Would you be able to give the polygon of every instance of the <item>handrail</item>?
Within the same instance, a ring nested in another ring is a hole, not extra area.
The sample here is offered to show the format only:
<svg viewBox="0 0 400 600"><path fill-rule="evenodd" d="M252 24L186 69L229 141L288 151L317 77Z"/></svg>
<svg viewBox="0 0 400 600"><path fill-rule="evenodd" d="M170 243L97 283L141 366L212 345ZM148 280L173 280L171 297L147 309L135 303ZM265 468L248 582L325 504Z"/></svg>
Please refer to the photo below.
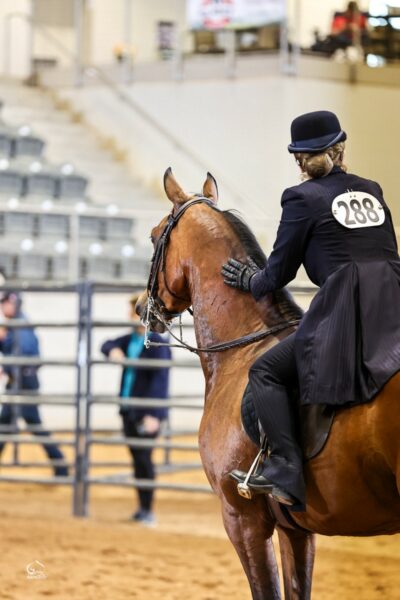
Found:
<svg viewBox="0 0 400 600"><path fill-rule="evenodd" d="M205 173L209 171L210 167L205 161L192 150L191 146L184 143L172 133L161 123L151 115L127 93L120 88L102 69L94 66L84 66L82 69L82 74L92 77L94 76L113 92L116 97L133 111L154 130L166 139L198 168L202 169ZM69 49L52 34L41 24L36 23L32 17L23 13L15 12L6 16L9 18L18 17L30 23L32 27L32 32L36 29L45 37L70 60L74 62L76 65L80 65L81 61L77 53ZM239 205L244 206L248 205L251 200L251 204L256 206L263 213L263 207L252 199L249 198L238 192L230 182L222 175L216 171L217 178L230 195ZM9 43L6 54L9 56Z"/></svg>

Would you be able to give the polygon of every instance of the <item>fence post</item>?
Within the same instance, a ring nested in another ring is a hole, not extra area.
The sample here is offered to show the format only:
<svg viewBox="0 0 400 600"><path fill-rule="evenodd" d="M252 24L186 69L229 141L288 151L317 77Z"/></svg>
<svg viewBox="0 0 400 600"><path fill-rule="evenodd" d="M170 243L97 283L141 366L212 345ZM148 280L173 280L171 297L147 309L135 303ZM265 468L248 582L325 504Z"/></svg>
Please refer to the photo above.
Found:
<svg viewBox="0 0 400 600"><path fill-rule="evenodd" d="M91 397L92 389L91 384L92 378L91 374L92 368L92 325L93 289L94 287L92 282L85 282L86 298L86 305L85 328L86 350L85 379L85 386L84 390L85 404L84 437L82 484L82 500L84 516L88 516L89 510L89 491L90 485L89 480L89 458L90 448L89 439L91 432Z"/></svg>
<svg viewBox="0 0 400 600"><path fill-rule="evenodd" d="M76 367L77 371L76 394L76 427L75 450L75 471L73 501L73 516L86 516L87 507L85 505L84 482L86 477L85 452L86 417L85 402L86 399L83 393L85 383L84 379L87 360L86 318L87 294L86 285L80 282L77 287L78 295L78 329L77 352L77 362Z"/></svg>
<svg viewBox="0 0 400 600"><path fill-rule="evenodd" d="M11 391L14 393L21 393L22 387L22 367L17 365L11 366ZM21 341L21 331L15 328L12 332L12 355L19 357L23 354L22 353L20 339ZM21 414L21 407L12 403L10 407L11 417L11 424L14 432L18 433L18 419ZM19 464L19 443L13 443L13 461L15 465ZM16 314L14 318L20 318L21 306L21 297L18 293L16 296Z"/></svg>

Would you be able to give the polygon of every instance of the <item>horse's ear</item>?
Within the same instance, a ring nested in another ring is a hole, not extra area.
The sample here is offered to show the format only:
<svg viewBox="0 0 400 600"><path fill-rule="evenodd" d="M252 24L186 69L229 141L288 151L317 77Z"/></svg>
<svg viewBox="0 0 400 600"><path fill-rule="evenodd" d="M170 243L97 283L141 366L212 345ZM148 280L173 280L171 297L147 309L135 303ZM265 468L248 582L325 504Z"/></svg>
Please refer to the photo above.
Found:
<svg viewBox="0 0 400 600"><path fill-rule="evenodd" d="M185 193L177 182L172 172L171 166L165 171L164 178L164 187L166 194L169 199L174 205L178 205L182 204L186 202L190 199L189 195Z"/></svg>
<svg viewBox="0 0 400 600"><path fill-rule="evenodd" d="M203 186L203 196L210 199L216 204L218 200L218 188L217 183L215 179L212 175L212 174L208 172L206 180Z"/></svg>

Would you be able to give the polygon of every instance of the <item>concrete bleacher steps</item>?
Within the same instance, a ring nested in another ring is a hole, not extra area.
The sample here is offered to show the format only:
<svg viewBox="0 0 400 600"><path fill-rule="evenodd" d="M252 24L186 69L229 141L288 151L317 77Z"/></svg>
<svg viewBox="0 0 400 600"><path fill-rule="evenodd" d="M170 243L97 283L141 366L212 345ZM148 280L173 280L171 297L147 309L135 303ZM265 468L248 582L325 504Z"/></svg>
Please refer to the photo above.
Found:
<svg viewBox="0 0 400 600"><path fill-rule="evenodd" d="M104 147L94 133L70 115L55 107L52 100L42 91L25 87L13 81L0 81L0 135L2 142L0 146L0 267L10 279L39 279L66 280L74 272L76 276L108 280L145 279L151 250L148 239L149 221L154 224L165 211L166 203L147 190L134 179L123 163L116 159L112 149ZM79 263L71 270L68 255ZM79 241L73 230L78 225ZM26 126L22 136L20 126ZM77 247L70 253L73 243Z"/></svg>

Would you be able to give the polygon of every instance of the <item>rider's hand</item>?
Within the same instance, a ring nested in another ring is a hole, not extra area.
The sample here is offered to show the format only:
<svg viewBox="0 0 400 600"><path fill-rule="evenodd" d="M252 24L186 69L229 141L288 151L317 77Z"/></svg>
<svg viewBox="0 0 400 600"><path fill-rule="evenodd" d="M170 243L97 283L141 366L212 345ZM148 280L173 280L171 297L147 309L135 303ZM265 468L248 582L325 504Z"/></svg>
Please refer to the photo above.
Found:
<svg viewBox="0 0 400 600"><path fill-rule="evenodd" d="M254 262L252 258L248 257L247 259L247 263L243 263L232 258L229 259L227 263L223 265L221 272L224 278L224 283L232 287L245 291L250 291L250 283L251 279L260 269L256 263Z"/></svg>

